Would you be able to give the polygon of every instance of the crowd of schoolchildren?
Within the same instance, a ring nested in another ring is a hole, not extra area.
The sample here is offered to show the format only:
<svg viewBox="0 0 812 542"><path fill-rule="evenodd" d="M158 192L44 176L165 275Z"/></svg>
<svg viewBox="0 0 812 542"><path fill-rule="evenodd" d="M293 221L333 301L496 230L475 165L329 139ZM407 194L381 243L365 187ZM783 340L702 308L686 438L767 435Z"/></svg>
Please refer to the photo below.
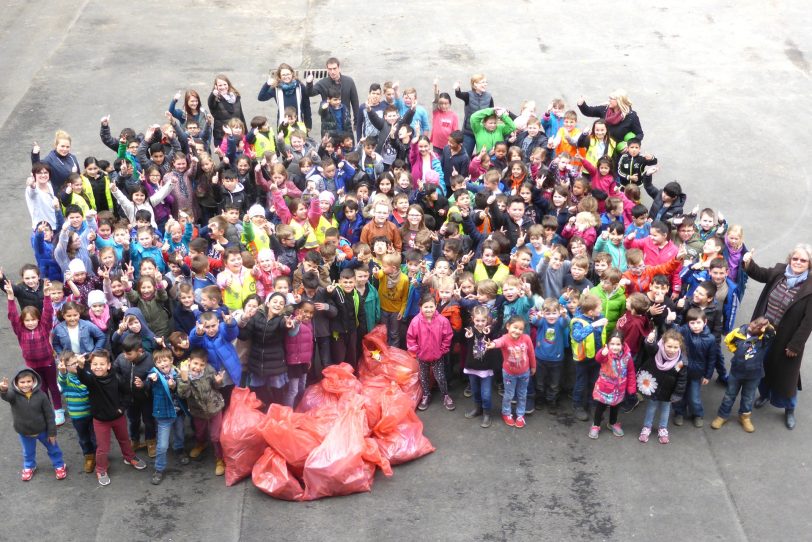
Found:
<svg viewBox="0 0 812 542"><path fill-rule="evenodd" d="M763 320L737 327L736 315L745 287L743 231L712 208L686 208L686 194L677 182L656 186L657 159L643 148L643 130L625 92L614 92L608 105L569 107L559 98L542 110L529 100L514 111L494 106L484 75L473 75L469 91L453 88L466 107L463 122L451 109L451 96L436 89L430 111L418 104L416 91L389 82L370 85L366 102L359 107L354 83L331 58L325 80L301 82L284 63L259 94L278 101L276 120L258 114L246 124L238 91L225 75L216 76L206 110L194 89L173 98L164 125L151 125L141 132L126 127L113 138L109 117L101 119L100 134L110 154L77 160L68 133L57 131L53 151L42 159L35 146L25 197L30 212L35 263L22 266L19 283L2 277L8 297L8 316L27 367L0 385L24 449L23 481L34 476L37 439L45 445L59 480L68 472L55 436L68 415L84 455L84 470L109 485L110 432L114 433L126 465L143 470L148 464L135 454L142 448L154 459L153 484L163 480L170 449L181 466L212 448L217 476L225 472L219 432L234 386L249 386L263 402L295 406L324 366L345 362L356 367L362 337L378 324L385 326L388 342L416 355L423 395L417 408L427 410L435 387L445 409L456 409L448 386L458 380L471 403L464 416L490 427L494 388L502 397L499 412L504 423L521 429L537 407L555 413L571 395L575 418L591 422L589 437L598 438L606 414L613 435L624 436L618 413L644 401L645 416L638 440L647 442L652 430L661 444L669 443L669 424L704 426L702 390L715 373L729 388L711 426L721 428L738 393L762 376L760 361L773 329ZM309 97L319 94L322 134L314 138ZM752 394L743 393L739 421L751 433ZM185 452L186 426L194 430L195 447ZM734 353L728 370L722 353L723 342Z"/></svg>

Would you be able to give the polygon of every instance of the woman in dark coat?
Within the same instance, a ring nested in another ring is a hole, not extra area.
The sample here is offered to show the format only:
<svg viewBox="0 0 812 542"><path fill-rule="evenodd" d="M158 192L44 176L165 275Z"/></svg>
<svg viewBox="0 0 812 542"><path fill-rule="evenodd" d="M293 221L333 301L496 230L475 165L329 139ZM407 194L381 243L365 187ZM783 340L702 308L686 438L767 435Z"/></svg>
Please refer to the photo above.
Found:
<svg viewBox="0 0 812 542"><path fill-rule="evenodd" d="M642 140L644 135L637 113L632 110L632 103L624 90L617 90L609 96L609 103L597 106L588 106L583 97L578 100L578 107L582 114L588 117L597 117L602 119L606 122L609 135L617 144L616 150L621 152L625 149L627 141L633 137Z"/></svg>
<svg viewBox="0 0 812 542"><path fill-rule="evenodd" d="M753 261L751 252L743 257L745 271L750 278L765 284L755 308L752 319L761 316L767 317L776 328L776 336L765 361L765 376L759 387L760 396L754 404L758 409L769 401L773 406L785 409L785 422L788 429L794 429L796 422L794 412L797 402L797 390L801 389L800 370L804 347L812 331L812 282L809 278L812 246L800 243L793 249L786 263L780 263L771 268L762 268Z"/></svg>
<svg viewBox="0 0 812 542"><path fill-rule="evenodd" d="M228 78L224 75L218 74L215 78L212 91L208 98L208 104L210 112L214 119L213 134L214 146L218 148L224 135L223 126L232 118L238 118L246 125L245 119L241 106L241 100L239 92L235 89Z"/></svg>

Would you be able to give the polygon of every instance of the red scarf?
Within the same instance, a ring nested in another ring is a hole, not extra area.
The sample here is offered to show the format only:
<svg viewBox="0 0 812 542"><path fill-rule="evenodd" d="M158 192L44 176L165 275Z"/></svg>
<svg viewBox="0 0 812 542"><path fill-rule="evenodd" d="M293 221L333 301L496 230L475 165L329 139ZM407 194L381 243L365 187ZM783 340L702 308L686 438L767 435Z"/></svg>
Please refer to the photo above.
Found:
<svg viewBox="0 0 812 542"><path fill-rule="evenodd" d="M624 119L624 115L620 109L614 109L607 107L604 121L609 125L616 125L620 123Z"/></svg>

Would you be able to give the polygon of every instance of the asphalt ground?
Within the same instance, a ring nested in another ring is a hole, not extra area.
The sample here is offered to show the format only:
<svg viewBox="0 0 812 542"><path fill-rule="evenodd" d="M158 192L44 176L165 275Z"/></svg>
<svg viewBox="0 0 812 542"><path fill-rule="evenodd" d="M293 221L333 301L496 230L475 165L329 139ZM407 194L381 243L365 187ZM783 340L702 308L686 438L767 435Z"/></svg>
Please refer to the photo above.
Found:
<svg viewBox="0 0 812 542"><path fill-rule="evenodd" d="M763 266L783 259L794 243L812 240L808 151L811 43L808 11L802 3L720 2L646 3L520 2L486 5L460 1L373 5L355 1L203 2L55 2L11 0L4 2L0 28L0 129L2 265L9 271L32 259L23 191L32 140L47 150L57 127L71 132L75 155L113 159L98 139L98 118L110 113L113 133L128 125L140 130L160 119L175 91L193 86L205 97L215 73L226 72L242 94L247 117L276 111L254 99L269 69L282 62L321 69L327 56L339 56L344 73L355 77L362 100L369 82L391 79L416 86L423 105L430 101L431 80L439 76L443 90L479 71L487 74L496 103L517 110L522 99L534 98L541 108L560 95L572 106L581 94L591 103L603 102L613 89L625 88L634 101L646 134L643 150L657 155L661 165L655 184L679 179L693 204L722 209L730 222L744 224L746 242ZM213 458L170 470L162 486L150 486L148 473L122 466L115 450L111 453L111 486L103 488L81 470L81 454L70 423L58 431L70 472L67 481L55 481L40 448L40 471L31 483L19 482L20 448L7 407L0 408L0 501L3 513L0 539L105 540L621 540L748 540L807 539L810 527L810 418L802 392L796 431L785 430L781 411L769 408L754 413L755 434L745 434L735 422L719 430L672 427L672 444L638 443L641 409L620 417L628 436L587 439L588 423L576 422L565 408L558 417L538 410L521 431L496 423L486 431L462 416L469 402L456 387L457 411L448 413L436 402L421 417L437 453L396 469L393 478L378 477L371 493L304 503L274 501L246 482L228 489L213 473ZM5 323L0 330L0 374L9 374L22 364L13 334ZM708 419L721 401L722 388L712 385L703 392ZM761 285L750 283L740 315L743 323L749 316Z"/></svg>

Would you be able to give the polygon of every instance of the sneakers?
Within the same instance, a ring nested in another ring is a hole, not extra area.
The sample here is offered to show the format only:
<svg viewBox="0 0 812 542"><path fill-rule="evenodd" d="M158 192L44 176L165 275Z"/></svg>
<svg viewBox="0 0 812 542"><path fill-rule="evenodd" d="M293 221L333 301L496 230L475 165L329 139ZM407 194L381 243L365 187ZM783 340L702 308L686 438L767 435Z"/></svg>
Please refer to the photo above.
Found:
<svg viewBox="0 0 812 542"><path fill-rule="evenodd" d="M751 413L744 413L739 415L739 421L743 428L745 432L751 433L755 431L755 428L751 420Z"/></svg>
<svg viewBox="0 0 812 542"><path fill-rule="evenodd" d="M427 410L428 407L430 402L430 395L426 394L428 395L423 395L423 396L418 406L418 410L423 411Z"/></svg>
<svg viewBox="0 0 812 542"><path fill-rule="evenodd" d="M711 423L711 428L715 429L716 430L720 429L726 422L727 420L724 418L717 416Z"/></svg>
<svg viewBox="0 0 812 542"><path fill-rule="evenodd" d="M515 426L515 424L512 415L508 415L504 414L503 413L502 418L505 424L511 427Z"/></svg>
<svg viewBox="0 0 812 542"><path fill-rule="evenodd" d="M57 409L54 411L55 417L55 425L60 426L64 425L65 421L65 416L64 409Z"/></svg>
<svg viewBox="0 0 812 542"><path fill-rule="evenodd" d="M639 436L639 441L643 443L647 443L649 441L649 437L651 433L651 428L649 427L643 427Z"/></svg>
<svg viewBox="0 0 812 542"><path fill-rule="evenodd" d="M223 459L217 459L216 461L215 474L216 476L220 476L224 475L225 471L225 464Z"/></svg>
<svg viewBox="0 0 812 542"><path fill-rule="evenodd" d="M157 454L157 444L156 439L148 439L146 442L147 445L148 455L151 458L155 458Z"/></svg>
<svg viewBox="0 0 812 542"><path fill-rule="evenodd" d="M61 467L57 468L55 468L55 473L57 481L58 480L62 480L66 478L67 476L67 468L65 464L64 463Z"/></svg>
<svg viewBox="0 0 812 542"><path fill-rule="evenodd" d="M183 449L176 451L178 463L182 465L187 465L190 463L190 459Z"/></svg>
<svg viewBox="0 0 812 542"><path fill-rule="evenodd" d="M669 442L669 433L667 429L668 428L659 428L658 431L658 437L660 444L668 444Z"/></svg>
<svg viewBox="0 0 812 542"><path fill-rule="evenodd" d="M482 415L483 417L479 427L484 428L489 428L491 425L491 417L490 413L484 411Z"/></svg>
<svg viewBox="0 0 812 542"><path fill-rule="evenodd" d="M515 420L514 425L516 428L521 428L525 427L526 423L524 416L517 416Z"/></svg>
<svg viewBox="0 0 812 542"><path fill-rule="evenodd" d="M593 439L597 439L599 438L600 428L599 426L593 425L593 427L592 425L588 434L589 438Z"/></svg>
<svg viewBox="0 0 812 542"><path fill-rule="evenodd" d="M697 416L693 418L693 423L694 427L698 428L702 428L704 425L704 421L702 417Z"/></svg>
<svg viewBox="0 0 812 542"><path fill-rule="evenodd" d="M472 419L483 415L483 411L482 407L478 406L477 406L473 409L465 412L464 416L468 419Z"/></svg>
<svg viewBox="0 0 812 542"><path fill-rule="evenodd" d="M102 486L108 486L111 482L111 481L107 473L108 472L100 472L102 473L97 473L97 475L98 483Z"/></svg>
<svg viewBox="0 0 812 542"><path fill-rule="evenodd" d="M164 475L162 471L158 471L156 470L153 474L151 478L151 484L154 485L158 485L162 482Z"/></svg>
<svg viewBox="0 0 812 542"><path fill-rule="evenodd" d="M124 464L130 465L137 470L144 470L147 466L146 462L145 462L136 456L132 456L134 457L130 460L124 459Z"/></svg>
<svg viewBox="0 0 812 542"><path fill-rule="evenodd" d="M198 444L189 452L189 456L191 459L195 459L199 458L203 451L207 448L208 444L204 443L202 444Z"/></svg>
<svg viewBox="0 0 812 542"><path fill-rule="evenodd" d="M21 473L21 480L26 482L31 480L33 477L36 470L36 466L32 468L24 468Z"/></svg>
<svg viewBox="0 0 812 542"><path fill-rule="evenodd" d="M619 437L623 437L625 434L622 428L620 423L616 423L614 424L609 426L609 428L612 432L614 436Z"/></svg>
<svg viewBox="0 0 812 542"><path fill-rule="evenodd" d="M443 398L443 404L446 409L450 411L452 411L456 409L453 399L449 396L451 395L445 395Z"/></svg>
<svg viewBox="0 0 812 542"><path fill-rule="evenodd" d="M680 414L676 414L673 419L673 424L676 426L682 426L684 423L684 416Z"/></svg>
<svg viewBox="0 0 812 542"><path fill-rule="evenodd" d="M576 418L580 421L587 421L589 417L588 413L586 411L583 407L577 405L574 409L574 414Z"/></svg>
<svg viewBox="0 0 812 542"><path fill-rule="evenodd" d="M84 457L84 472L89 473L93 472L95 468L95 454L86 454Z"/></svg>
<svg viewBox="0 0 812 542"><path fill-rule="evenodd" d="M468 398L472 397L472 392L470 384L471 383L467 384L463 392L464 397Z"/></svg>

